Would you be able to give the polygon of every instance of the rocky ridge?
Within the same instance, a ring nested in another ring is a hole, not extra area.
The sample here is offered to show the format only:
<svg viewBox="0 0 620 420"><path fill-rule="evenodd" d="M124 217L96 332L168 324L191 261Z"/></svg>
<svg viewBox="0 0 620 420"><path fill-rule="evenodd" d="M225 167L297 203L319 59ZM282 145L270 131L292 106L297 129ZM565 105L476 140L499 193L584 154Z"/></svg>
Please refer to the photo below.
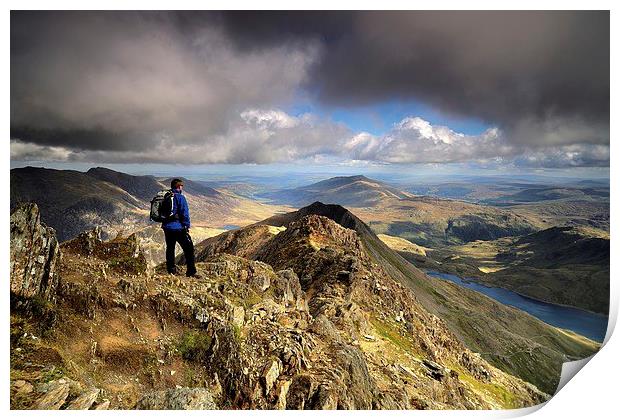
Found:
<svg viewBox="0 0 620 420"><path fill-rule="evenodd" d="M243 230L254 229L258 226L286 227L295 221L310 215L321 215L348 229L354 230L361 242L367 255L393 279L413 292L417 300L425 310L441 318L462 343L500 369L535 385L540 389L551 394L556 390L563 362L588 357L598 350L598 345L583 337L570 336L519 310L499 303L479 293L427 275L400 255L387 247L369 227L354 214L342 206L316 202L295 212L276 215ZM240 238L229 252L246 252L240 231L235 237ZM222 235L208 240L210 244L215 244ZM255 240L265 240L269 239L262 235ZM266 247L267 243L261 243L260 247Z"/></svg>
<svg viewBox="0 0 620 420"><path fill-rule="evenodd" d="M310 215L291 223L250 256L266 262L219 252L202 256L197 268L204 277L201 281L148 270L134 238L118 238L104 243L94 230L60 246L62 255L54 271L60 279L53 295L49 294L35 305L32 298L21 294L11 309L11 408L93 408L186 409L229 408L460 409L523 407L543 402L549 397L533 386L501 371L463 347L440 319L422 309L411 291L397 283L369 258L355 233L322 216ZM51 322L41 323L42 313Z"/></svg>

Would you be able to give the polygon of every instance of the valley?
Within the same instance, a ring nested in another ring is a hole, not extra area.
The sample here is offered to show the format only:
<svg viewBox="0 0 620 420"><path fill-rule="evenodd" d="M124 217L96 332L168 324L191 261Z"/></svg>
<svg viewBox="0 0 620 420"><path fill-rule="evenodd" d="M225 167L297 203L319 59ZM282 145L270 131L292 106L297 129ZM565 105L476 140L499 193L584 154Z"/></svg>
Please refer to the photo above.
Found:
<svg viewBox="0 0 620 420"><path fill-rule="evenodd" d="M380 373L385 362L421 380L410 363L425 363L420 353L433 346L433 334L416 345L416 337L398 327L398 321L422 312L439 321L455 340L498 372L504 372L532 385L548 395L554 392L563 362L586 357L597 351L599 344L574 332L554 327L519 309L509 300L503 304L463 284L428 275L426 271L455 275L488 287L498 287L540 300L606 314L609 296L609 234L604 224L573 223L557 227L561 219L539 211L540 202L501 206L416 195L363 176L333 178L304 187L270 191L268 198L261 189L237 185L236 192L245 191L247 196L238 195L221 183L218 189L205 181L186 180L186 194L191 210L194 242L199 265L209 278L221 274L208 272L214 258L227 267L238 267L240 262L226 256L267 264L277 273L290 269L297 277L312 320L324 315L334 323L343 309L331 302L334 292L345 293L338 302L354 301L363 308L370 295L381 294L386 281L412 295L399 304L377 301L354 325L362 330L347 339L365 355L374 383L388 393L396 380L394 374ZM157 224L144 224L149 197L170 180L146 176L134 176L100 168L82 172L25 168L11 171L17 188L11 188L12 209L17 209L23 201L41 202L40 220L56 229L62 243L67 264L83 264L72 256L73 232L97 229L95 244L133 239L145 264L136 278L146 275L149 283L165 280L160 273L163 258L163 234ZM360 291L343 282L352 270L342 255L362 256L367 272L359 278ZM455 361L445 362L473 392L480 387ZM585 211L583 203L576 204L584 219L592 215L593 208L605 220L605 205L594 204ZM67 214L79 221L69 227L62 215ZM570 206L572 202L564 200L543 205ZM123 257L122 267L134 268L134 263ZM108 272L111 262L101 259L104 274ZM412 404L385 400L371 404ZM415 404L431 404L419 394ZM59 198L43 193L48 190L60 191ZM335 399L354 401L340 392ZM485 398L484 404L506 405ZM249 398L247 404L266 404ZM397 315L376 315L387 310ZM319 200L350 205L324 204ZM231 395L219 394L225 401ZM140 403L137 393L133 404Z"/></svg>
<svg viewBox="0 0 620 420"><path fill-rule="evenodd" d="M399 190L385 183L360 176L334 178L304 187L281 191L280 200L292 204L327 199L334 203L350 203L346 206L391 247L416 266L466 277L489 286L502 287L539 300L605 314L609 308L609 186L601 182L581 182L562 187L530 182L515 182L494 186L488 181L471 188L497 191L496 199L475 195L477 203L429 196L419 196Z"/></svg>

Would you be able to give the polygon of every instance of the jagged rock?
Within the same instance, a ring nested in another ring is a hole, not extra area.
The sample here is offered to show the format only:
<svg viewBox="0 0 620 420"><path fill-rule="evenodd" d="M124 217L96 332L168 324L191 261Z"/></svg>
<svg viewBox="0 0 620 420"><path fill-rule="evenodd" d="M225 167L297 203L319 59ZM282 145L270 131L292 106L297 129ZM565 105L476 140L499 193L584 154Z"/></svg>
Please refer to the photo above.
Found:
<svg viewBox="0 0 620 420"><path fill-rule="evenodd" d="M231 321L235 326L240 327L244 325L245 317L245 311L243 307L241 306L234 306L232 310L232 317Z"/></svg>
<svg viewBox="0 0 620 420"><path fill-rule="evenodd" d="M268 298L265 298L264 300L258 303L251 308L252 313L254 314L254 318L263 319L273 319L279 314L286 312L285 306L279 304Z"/></svg>
<svg viewBox="0 0 620 420"><path fill-rule="evenodd" d="M335 326L324 314L320 314L320 315L316 317L310 325L308 329L312 332L323 338L327 341L341 342L341 339Z"/></svg>
<svg viewBox="0 0 620 420"><path fill-rule="evenodd" d="M269 394L275 382L279 376L282 370L282 363L279 359L275 359L270 362L265 368L263 372L263 378L265 389L265 394Z"/></svg>
<svg viewBox="0 0 620 420"><path fill-rule="evenodd" d="M136 405L136 409L143 410L197 410L218 409L210 391L204 388L180 388L154 392L147 394L140 398Z"/></svg>
<svg viewBox="0 0 620 420"><path fill-rule="evenodd" d="M82 233L73 239L62 244L63 250L73 254L89 257L96 257L105 261L110 269L123 273L137 275L146 273L147 269L147 263L145 255L140 246L140 242L136 234L132 234L126 237L118 236L114 239L104 243L101 238L101 229L97 227L90 231ZM107 277L105 269L103 267L103 275Z"/></svg>
<svg viewBox="0 0 620 420"><path fill-rule="evenodd" d="M41 410L56 410L60 408L65 402L69 394L70 390L70 383L65 383L56 382L50 386L48 391L44 393L44 395L37 399L32 405L32 409Z"/></svg>
<svg viewBox="0 0 620 420"><path fill-rule="evenodd" d="M97 410L108 410L110 406L110 401L106 399L107 400L104 400L100 403L95 406L94 409Z"/></svg>
<svg viewBox="0 0 620 420"><path fill-rule="evenodd" d="M278 387L278 400L277 400L275 408L279 410L283 410L286 409L286 404L288 391L291 384L291 380L287 380L281 382Z"/></svg>
<svg viewBox="0 0 620 420"><path fill-rule="evenodd" d="M15 208L11 215L10 224L10 280L11 292L18 296L30 298L36 296L40 296L49 300L53 298L58 282L58 272L57 268L60 252L54 229L44 226L40 221L40 213L36 204L30 203L21 205Z"/></svg>
<svg viewBox="0 0 620 420"><path fill-rule="evenodd" d="M31 393L34 389L34 386L30 383L26 381L22 380L17 380L12 383L11 387L15 394L27 394Z"/></svg>
<svg viewBox="0 0 620 420"><path fill-rule="evenodd" d="M330 410L334 410L338 408L338 397L335 391L326 384L321 384L313 396L310 405L312 409Z"/></svg>
<svg viewBox="0 0 620 420"><path fill-rule="evenodd" d="M63 245L66 249L71 251L71 252L85 256L93 256L103 243L101 236L102 232L101 228L98 226L91 230L81 233L74 238L64 243Z"/></svg>
<svg viewBox="0 0 620 420"><path fill-rule="evenodd" d="M336 351L334 359L334 366L338 369L342 384L338 390L334 390L338 396L338 408L349 409L373 409L373 403L376 399L378 392L375 382L370 373L364 355L358 348L349 345L345 345Z"/></svg>
<svg viewBox="0 0 620 420"><path fill-rule="evenodd" d="M93 404L97 398L100 392L100 389L90 389L79 396L72 401L66 408L68 410L88 410Z"/></svg>
<svg viewBox="0 0 620 420"><path fill-rule="evenodd" d="M127 279L123 278L116 283L116 288L121 291L125 294L137 296L143 296L146 291L146 287L143 281L135 279Z"/></svg>
<svg viewBox="0 0 620 420"><path fill-rule="evenodd" d="M293 378L288 392L286 406L287 409L302 410L306 407L307 401L309 401L315 390L317 385L311 376L307 375L298 375Z"/></svg>
<svg viewBox="0 0 620 420"><path fill-rule="evenodd" d="M431 377L437 380L442 380L447 374L448 370L442 366L427 359L423 360L423 364L426 369Z"/></svg>
<svg viewBox="0 0 620 420"><path fill-rule="evenodd" d="M302 310L307 310L307 304L298 277L293 270L289 269L281 270L277 272L277 276L273 283L272 289L276 298L280 298L282 303L286 306L292 306L297 309Z"/></svg>
<svg viewBox="0 0 620 420"><path fill-rule="evenodd" d="M484 382L488 382L491 378L491 374L480 362L480 356L469 352L463 352L460 357L460 361L465 368L476 378Z"/></svg>

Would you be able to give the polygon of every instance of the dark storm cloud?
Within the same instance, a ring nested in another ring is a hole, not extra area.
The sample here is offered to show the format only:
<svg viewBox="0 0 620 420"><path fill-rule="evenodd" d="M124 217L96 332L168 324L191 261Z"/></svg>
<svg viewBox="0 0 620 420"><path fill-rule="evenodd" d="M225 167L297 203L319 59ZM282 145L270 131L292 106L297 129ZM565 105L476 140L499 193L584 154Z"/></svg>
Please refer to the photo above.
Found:
<svg viewBox="0 0 620 420"><path fill-rule="evenodd" d="M79 150L139 151L178 145L208 145L213 137L227 132L243 110L253 107L269 107L289 102L305 77L308 64L316 55L317 46L306 43L300 46L285 42L250 53L239 51L222 31L216 14L201 13L197 16L159 12L13 12L11 16L11 138L42 145L67 147Z"/></svg>
<svg viewBox="0 0 620 420"><path fill-rule="evenodd" d="M101 161L256 162L288 161L349 150L347 158L402 162L449 162L483 158L524 156L522 161L574 165L609 161L609 12L460 12L402 11L390 12L11 12L11 157L54 155L58 159L97 159ZM418 101L432 105L445 114L477 118L498 129L496 142L484 133L455 142L463 135L426 135L427 129L394 129L379 137L354 132L330 121L289 115L280 111L301 95L318 101L325 106L357 107L395 100ZM557 158L543 159L555 147L563 153Z"/></svg>
<svg viewBox="0 0 620 420"><path fill-rule="evenodd" d="M310 85L324 103L340 106L366 105L393 99L417 99L431 104L445 112L479 119L506 129L515 142L542 144L584 142L609 143L609 13L605 11L458 11L399 11L395 12L341 12L308 14L304 12L243 14L232 11L225 19L230 32L240 45L274 43L287 36L321 39L326 48L320 60L311 72ZM573 132L564 131L561 139L554 135L556 125L575 125Z"/></svg>

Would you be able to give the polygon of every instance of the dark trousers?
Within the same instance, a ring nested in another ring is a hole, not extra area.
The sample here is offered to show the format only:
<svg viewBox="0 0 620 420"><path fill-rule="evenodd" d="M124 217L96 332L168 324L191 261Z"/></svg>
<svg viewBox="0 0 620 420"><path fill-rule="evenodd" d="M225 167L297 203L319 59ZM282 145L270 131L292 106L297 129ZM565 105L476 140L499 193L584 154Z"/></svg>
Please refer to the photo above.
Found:
<svg viewBox="0 0 620 420"><path fill-rule="evenodd" d="M196 273L194 251L194 246L191 238L187 230L172 230L164 229L166 245L166 264L168 273L176 272L175 257L175 251L176 243L179 243L183 251L187 266L187 270L186 274L191 275Z"/></svg>

